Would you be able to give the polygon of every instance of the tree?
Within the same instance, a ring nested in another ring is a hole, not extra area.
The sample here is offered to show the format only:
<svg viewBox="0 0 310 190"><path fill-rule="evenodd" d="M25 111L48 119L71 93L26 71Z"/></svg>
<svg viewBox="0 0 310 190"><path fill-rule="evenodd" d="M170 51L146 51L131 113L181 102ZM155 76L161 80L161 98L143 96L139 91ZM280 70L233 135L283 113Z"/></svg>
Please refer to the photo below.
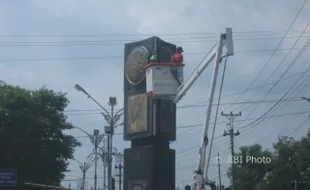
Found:
<svg viewBox="0 0 310 190"><path fill-rule="evenodd" d="M189 185L187 185L183 188L186 190L191 190L191 186Z"/></svg>
<svg viewBox="0 0 310 190"><path fill-rule="evenodd" d="M274 144L275 152L277 156L277 164L273 171L268 177L268 188L284 189L288 188L292 189L294 180L298 181L298 189L310 189L310 144L310 130L306 135L299 140L294 140L293 138L285 137L279 137L278 142Z"/></svg>
<svg viewBox="0 0 310 190"><path fill-rule="evenodd" d="M267 150L263 150L261 145L255 144L251 146L244 146L240 147L240 152L235 154L240 160L236 163L236 189L241 190L248 190L258 186L264 181L264 178L267 172L271 170L271 165L260 162L257 158L269 158L273 157L273 153L272 152ZM228 176L231 180L232 182L232 168L230 167L228 171Z"/></svg>
<svg viewBox="0 0 310 190"><path fill-rule="evenodd" d="M261 145L245 146L240 148L240 152L235 155L239 156L243 156L243 161L237 164L236 173L236 189L241 190L245 189L250 190L258 190L281 189L285 190L294 189L294 181L298 186L298 190L306 190L310 189L310 129L307 134L299 140L296 140L290 137L279 137L277 142L273 146L274 150L273 152L266 150L263 151ZM272 163L262 164L249 163L245 161L245 156L263 157L261 156L272 158ZM228 175L231 179L231 167L228 172Z"/></svg>
<svg viewBox="0 0 310 190"><path fill-rule="evenodd" d="M12 168L18 170L18 178L20 183L28 182L55 185L60 185L68 166L68 159L72 159L75 148L81 145L73 136L63 134L65 130L69 130L73 128L72 124L68 123L64 110L67 106L69 102L65 93L57 93L52 90L44 88L37 90L29 90L16 86L8 85L1 81L0 88L0 168Z"/></svg>
<svg viewBox="0 0 310 190"><path fill-rule="evenodd" d="M215 181L209 181L205 184L211 188L211 190L216 190L217 187L216 186Z"/></svg>

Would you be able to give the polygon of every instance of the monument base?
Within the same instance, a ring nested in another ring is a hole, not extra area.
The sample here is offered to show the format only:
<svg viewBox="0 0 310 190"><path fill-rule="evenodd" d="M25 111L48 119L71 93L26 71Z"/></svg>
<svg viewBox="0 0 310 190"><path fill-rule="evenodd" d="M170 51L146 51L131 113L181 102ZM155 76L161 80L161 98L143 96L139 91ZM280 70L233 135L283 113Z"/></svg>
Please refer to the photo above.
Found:
<svg viewBox="0 0 310 190"><path fill-rule="evenodd" d="M123 190L175 190L175 151L166 146L162 146L154 144L156 145L141 146L129 148L124 150L124 183Z"/></svg>

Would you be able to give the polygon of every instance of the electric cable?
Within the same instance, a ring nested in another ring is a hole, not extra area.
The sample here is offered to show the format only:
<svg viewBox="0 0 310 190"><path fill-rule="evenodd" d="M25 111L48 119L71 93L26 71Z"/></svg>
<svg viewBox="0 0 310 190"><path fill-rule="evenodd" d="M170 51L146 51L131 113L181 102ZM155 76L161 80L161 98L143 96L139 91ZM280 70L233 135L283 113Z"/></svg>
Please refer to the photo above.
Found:
<svg viewBox="0 0 310 190"><path fill-rule="evenodd" d="M21 37L37 38L48 37L71 37L69 38L76 37L100 37L104 36L108 37L113 36L143 36L164 35L169 35L173 36L180 35L219 35L222 33L214 32L192 32L188 33L139 33L116 33L96 34L0 34L0 37L8 37L12 38ZM283 30L271 30L267 31L234 31L234 33L239 35L266 34L268 35L272 34L276 34L283 33L287 30L281 31ZM290 30L290 32L296 32L301 31L298 29L293 29L295 30Z"/></svg>
<svg viewBox="0 0 310 190"><path fill-rule="evenodd" d="M290 54L291 54L292 50L289 50L285 56L283 58L276 68L269 76L265 81L263 85L265 85L278 70ZM262 101L267 97L275 86L274 84L271 88L265 95L261 100ZM253 113L258 107L261 104L257 104L247 116L247 117ZM294 48L296 46L300 39L300 37L298 37L295 41L292 47ZM247 101L253 98L260 90L259 88ZM310 20L304 29L300 36L301 36L308 27L310 24ZM289 70L290 69L287 69L281 76L283 77ZM291 68L294 64L291 67L291 63L288 68L289 68ZM281 77L280 78L281 80Z"/></svg>
<svg viewBox="0 0 310 190"><path fill-rule="evenodd" d="M284 36L278 44L276 48L272 53L268 60L267 61L263 66L259 72L255 77L250 84L243 92L235 101L235 102L239 100L249 89L256 81L258 78L262 73L270 62L271 60L274 56L277 50L278 49L279 49L286 36L289 32L292 27L300 14L304 7L307 2L307 0L305 0L297 13L294 18L290 25L286 31L285 35ZM224 110L224 111L228 109L228 108Z"/></svg>
<svg viewBox="0 0 310 190"><path fill-rule="evenodd" d="M143 39L134 39L132 40L125 40L117 42L118 41L93 41L89 42L85 41L81 41L78 43L58 42L58 44L54 42L45 42L37 43L39 42L23 43L13 43L1 44L1 41L0 43L0 47L4 48L17 47L52 47L67 46L65 47L72 46L105 46L120 45L124 45L125 43L129 43L135 41L139 41ZM183 39L179 40L170 40L170 42L177 43L198 43L213 42L217 41L215 38L214 39L198 40ZM283 37L260 37L255 38L238 38L234 39L235 41L254 40L261 40L266 39L264 40L278 39ZM297 36L291 36L287 37L287 36L283 38L295 38ZM308 36L301 36L304 37L310 37Z"/></svg>
<svg viewBox="0 0 310 190"><path fill-rule="evenodd" d="M124 59L124 57L122 56L109 56L105 57L62 57L44 58L25 58L7 59L0 59L0 62L8 63L11 62L44 62L60 60L71 61L87 61L94 60L92 61L99 60L116 59ZM236 54L241 53L251 53L266 51L275 51L273 50L242 50L238 51L235 51ZM207 53L188 53L186 55L204 55ZM285 49L280 49L284 51L292 49L293 48L287 48ZM302 49L300 48L294 48L295 49Z"/></svg>
<svg viewBox="0 0 310 190"><path fill-rule="evenodd" d="M307 42L306 42L304 46L305 48L298 52L298 53L294 58L287 69L284 72L280 77L279 79L281 79L287 72L290 68L296 64L296 62L304 52L306 47L310 46L309 45L310 39L310 37ZM250 124L249 124L245 126L240 128L245 128L250 126L257 122L274 109L285 97L291 89L290 87L289 91L284 94L278 102L277 102L266 112L255 121ZM270 93L277 84L278 80L269 90L265 95ZM304 75L305 73L301 75L301 76L291 87L297 84ZM307 71L310 70L310 67L308 67Z"/></svg>
<svg viewBox="0 0 310 190"><path fill-rule="evenodd" d="M301 115L305 114L310 113L310 111L306 111L302 112L298 112L285 114L270 116L266 117L266 119L274 118L279 117ZM182 150L178 153L176 154L182 154L187 153L192 150L196 150L194 149L200 146L198 145L196 145ZM255 131L258 128L247 128L243 131L246 133L241 134L241 137L244 136L244 135ZM215 136L214 140L222 139L224 137L221 135L216 137ZM217 147L221 146L221 145L225 144L225 141L221 141L223 142L217 143ZM234 122L239 122L244 120L237 120ZM188 154L190 155L196 153L194 152L190 153L192 154ZM223 122L221 123L225 123L227 122ZM252 130L249 129L253 129L254 130ZM226 141L229 142L229 140ZM247 130L251 130L250 131L249 131ZM186 156L188 156L187 154Z"/></svg>
<svg viewBox="0 0 310 190"><path fill-rule="evenodd" d="M290 132L288 136L289 137L291 137L293 133L297 132L297 131L303 127L306 123L310 121L310 119L308 116L307 120L305 120L302 124L297 127L293 129L294 130Z"/></svg>
<svg viewBox="0 0 310 190"><path fill-rule="evenodd" d="M101 115L101 113L92 113L96 111L101 111L101 109L75 109L73 110L68 110L62 111L68 115L82 115L97 114ZM260 103L260 101L250 101L246 102L238 102L234 103L230 102L218 104L221 105L231 105L248 104L253 104ZM186 109L202 107L206 107L206 105L196 105L202 103L197 103L195 104L190 104L182 106L179 106L176 108L181 109ZM283 99L283 101L289 102L293 102L304 101L299 98L301 97L293 97L289 98ZM261 102L264 103L271 103L276 102L279 100L277 99L271 99ZM76 114L73 112L85 112ZM217 104L213 104L213 106L217 106Z"/></svg>

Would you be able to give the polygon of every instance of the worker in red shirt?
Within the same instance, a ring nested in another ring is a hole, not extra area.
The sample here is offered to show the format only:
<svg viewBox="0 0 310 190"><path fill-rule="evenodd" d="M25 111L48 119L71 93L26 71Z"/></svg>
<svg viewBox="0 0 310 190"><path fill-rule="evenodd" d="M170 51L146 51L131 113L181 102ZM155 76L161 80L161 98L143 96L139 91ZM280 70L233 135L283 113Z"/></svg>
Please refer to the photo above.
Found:
<svg viewBox="0 0 310 190"><path fill-rule="evenodd" d="M176 52L177 53L174 53L171 57L170 62L173 63L178 64L182 64L183 62L183 57L182 53L184 52L182 47L177 47ZM174 78L175 78L179 85L181 85L181 83L179 79L179 72L178 74L177 69L171 69L171 72Z"/></svg>
<svg viewBox="0 0 310 190"><path fill-rule="evenodd" d="M183 62L183 57L182 53L184 52L182 47L177 47L176 52L177 53L174 53L171 57L170 62L178 64L182 64Z"/></svg>

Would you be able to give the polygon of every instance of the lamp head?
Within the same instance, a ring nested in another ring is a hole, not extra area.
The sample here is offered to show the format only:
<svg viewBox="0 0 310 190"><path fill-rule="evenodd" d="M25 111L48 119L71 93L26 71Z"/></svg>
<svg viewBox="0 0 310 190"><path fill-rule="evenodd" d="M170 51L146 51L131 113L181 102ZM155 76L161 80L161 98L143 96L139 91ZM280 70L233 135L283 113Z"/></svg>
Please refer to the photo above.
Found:
<svg viewBox="0 0 310 190"><path fill-rule="evenodd" d="M109 104L110 106L114 106L118 104L117 103L116 97L109 97Z"/></svg>
<svg viewBox="0 0 310 190"><path fill-rule="evenodd" d="M99 129L94 129L94 133L95 137L97 135L99 135Z"/></svg>
<svg viewBox="0 0 310 190"><path fill-rule="evenodd" d="M87 95L89 95L85 89L81 86L79 84L75 84L74 88L78 91L80 91Z"/></svg>

